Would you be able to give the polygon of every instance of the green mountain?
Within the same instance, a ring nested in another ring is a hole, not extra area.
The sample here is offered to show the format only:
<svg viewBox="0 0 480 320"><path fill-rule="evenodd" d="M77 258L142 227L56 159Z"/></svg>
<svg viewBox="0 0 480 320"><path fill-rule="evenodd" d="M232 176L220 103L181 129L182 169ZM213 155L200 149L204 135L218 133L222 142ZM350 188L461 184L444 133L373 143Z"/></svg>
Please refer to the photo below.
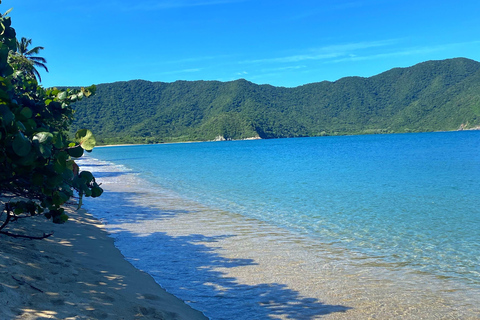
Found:
<svg viewBox="0 0 480 320"><path fill-rule="evenodd" d="M463 57L445 60L424 62L408 68L396 68L369 78L349 77L333 82L326 81L290 88L257 85L242 79L229 82L207 81L177 81L173 83L151 82L138 80L97 85L97 95L76 103L76 120L73 126L74 131L80 128L90 128L95 134L100 143L148 143L178 141L213 140L219 137L227 139L299 137L308 136L453 130L480 126L480 63Z"/></svg>

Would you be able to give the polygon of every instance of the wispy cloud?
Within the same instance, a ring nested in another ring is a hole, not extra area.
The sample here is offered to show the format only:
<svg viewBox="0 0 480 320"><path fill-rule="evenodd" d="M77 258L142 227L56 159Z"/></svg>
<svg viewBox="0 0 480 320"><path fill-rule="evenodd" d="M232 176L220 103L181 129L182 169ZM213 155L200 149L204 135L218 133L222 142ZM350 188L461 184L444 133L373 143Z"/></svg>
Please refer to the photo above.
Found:
<svg viewBox="0 0 480 320"><path fill-rule="evenodd" d="M331 59L348 56L354 54L356 51L371 48L389 46L398 42L397 38L388 40L365 42L361 42L327 46L314 49L310 49L307 53L273 58L258 59L241 61L242 64L265 63L288 63L312 60L322 60Z"/></svg>
<svg viewBox="0 0 480 320"><path fill-rule="evenodd" d="M454 43L432 46L417 47L413 47L397 51L382 53L367 55L352 55L331 61L331 62L336 63L352 61L359 61L374 60L383 58L387 58L401 56L422 55L449 50L454 48L463 46L468 45L480 44L480 41L470 41L468 42Z"/></svg>
<svg viewBox="0 0 480 320"><path fill-rule="evenodd" d="M302 69L308 67L305 65L298 65L296 66L287 66L287 67L271 68L263 69L260 71L265 72L275 72L282 71L295 70Z"/></svg>

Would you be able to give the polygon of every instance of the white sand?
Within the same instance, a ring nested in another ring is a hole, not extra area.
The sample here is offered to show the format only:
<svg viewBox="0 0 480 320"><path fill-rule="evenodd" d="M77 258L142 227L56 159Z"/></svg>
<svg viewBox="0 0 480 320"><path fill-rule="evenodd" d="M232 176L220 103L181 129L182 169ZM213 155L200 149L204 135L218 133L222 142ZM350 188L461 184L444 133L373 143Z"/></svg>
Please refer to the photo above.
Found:
<svg viewBox="0 0 480 320"><path fill-rule="evenodd" d="M104 229L100 222L83 210L77 211L72 210L69 214L71 219L64 225L56 225L42 217L23 219L15 223L15 229L10 231L24 232L33 235L41 235L45 232L54 231L54 235L48 239L40 240L16 239L0 234L0 319L190 319L207 319L203 315L164 290L147 274L136 269L126 261Z"/></svg>

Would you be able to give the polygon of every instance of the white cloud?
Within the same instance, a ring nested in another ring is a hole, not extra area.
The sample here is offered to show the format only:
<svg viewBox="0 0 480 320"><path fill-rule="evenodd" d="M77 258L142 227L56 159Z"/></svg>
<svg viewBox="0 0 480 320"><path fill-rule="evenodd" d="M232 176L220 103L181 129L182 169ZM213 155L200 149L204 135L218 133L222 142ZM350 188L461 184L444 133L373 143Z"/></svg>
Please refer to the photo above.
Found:
<svg viewBox="0 0 480 320"><path fill-rule="evenodd" d="M365 42L360 42L343 44L326 46L308 50L308 53L301 54L282 57L251 60L243 61L239 63L286 63L314 60L323 60L337 58L352 55L354 51L378 47L389 46L398 42L397 38L388 40Z"/></svg>
<svg viewBox="0 0 480 320"><path fill-rule="evenodd" d="M354 55L331 61L335 63L350 61L358 61L373 60L382 58L386 58L399 56L420 55L428 54L436 52L439 52L467 45L480 44L480 41L469 41L471 42L453 43L434 46L416 47L407 48L403 50L391 52L381 53L369 55L362 56Z"/></svg>
<svg viewBox="0 0 480 320"><path fill-rule="evenodd" d="M265 72L279 71L296 70L301 69L307 67L304 65L299 65L297 66L291 66L275 68L263 69L260 71Z"/></svg>

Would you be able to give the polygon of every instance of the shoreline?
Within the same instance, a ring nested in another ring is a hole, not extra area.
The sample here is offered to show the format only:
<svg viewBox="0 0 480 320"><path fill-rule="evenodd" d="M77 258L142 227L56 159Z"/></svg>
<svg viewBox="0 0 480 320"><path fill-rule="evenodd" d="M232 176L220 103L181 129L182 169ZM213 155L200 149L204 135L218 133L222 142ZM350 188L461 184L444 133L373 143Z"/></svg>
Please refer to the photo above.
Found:
<svg viewBox="0 0 480 320"><path fill-rule="evenodd" d="M3 319L126 319L208 319L200 312L193 309L158 285L150 275L137 269L124 258L99 220L83 209L78 211L68 208L69 221L62 225L56 225L42 216L19 220L9 229L18 233L38 234L53 231L55 235L43 240L16 239L0 234L0 313Z"/></svg>
<svg viewBox="0 0 480 320"><path fill-rule="evenodd" d="M161 145L178 144L186 144L195 143L212 142L235 141L244 141L267 140L283 139L302 138L332 137L349 136L378 135L412 134L429 133L463 132L464 131L480 131L480 126L469 128L441 131L432 131L410 132L403 132L381 133L366 133L350 134L328 135L307 136L303 137L288 137L266 138L255 137L242 139L211 140L193 141L182 141L170 142L148 143L141 143L107 144L98 145L94 148L112 147L135 146Z"/></svg>
<svg viewBox="0 0 480 320"><path fill-rule="evenodd" d="M381 319L449 318L478 319L478 294L480 289L408 268L398 266L309 238L255 219L204 206L182 198L174 193L158 188L130 173L122 173L122 184L115 180L120 169L106 165L93 167L100 172L110 173L102 177L102 183L110 192L107 197L96 199L97 204L92 203L92 213L107 224L107 228L116 239L115 243L129 261L138 268L149 272L166 290L187 301L213 319L251 319L253 313L259 320L274 317L280 319L365 319L377 317ZM104 210L109 203L116 203L119 210ZM230 306L227 310L216 310L227 301ZM85 166L98 164L95 160L89 159Z"/></svg>

